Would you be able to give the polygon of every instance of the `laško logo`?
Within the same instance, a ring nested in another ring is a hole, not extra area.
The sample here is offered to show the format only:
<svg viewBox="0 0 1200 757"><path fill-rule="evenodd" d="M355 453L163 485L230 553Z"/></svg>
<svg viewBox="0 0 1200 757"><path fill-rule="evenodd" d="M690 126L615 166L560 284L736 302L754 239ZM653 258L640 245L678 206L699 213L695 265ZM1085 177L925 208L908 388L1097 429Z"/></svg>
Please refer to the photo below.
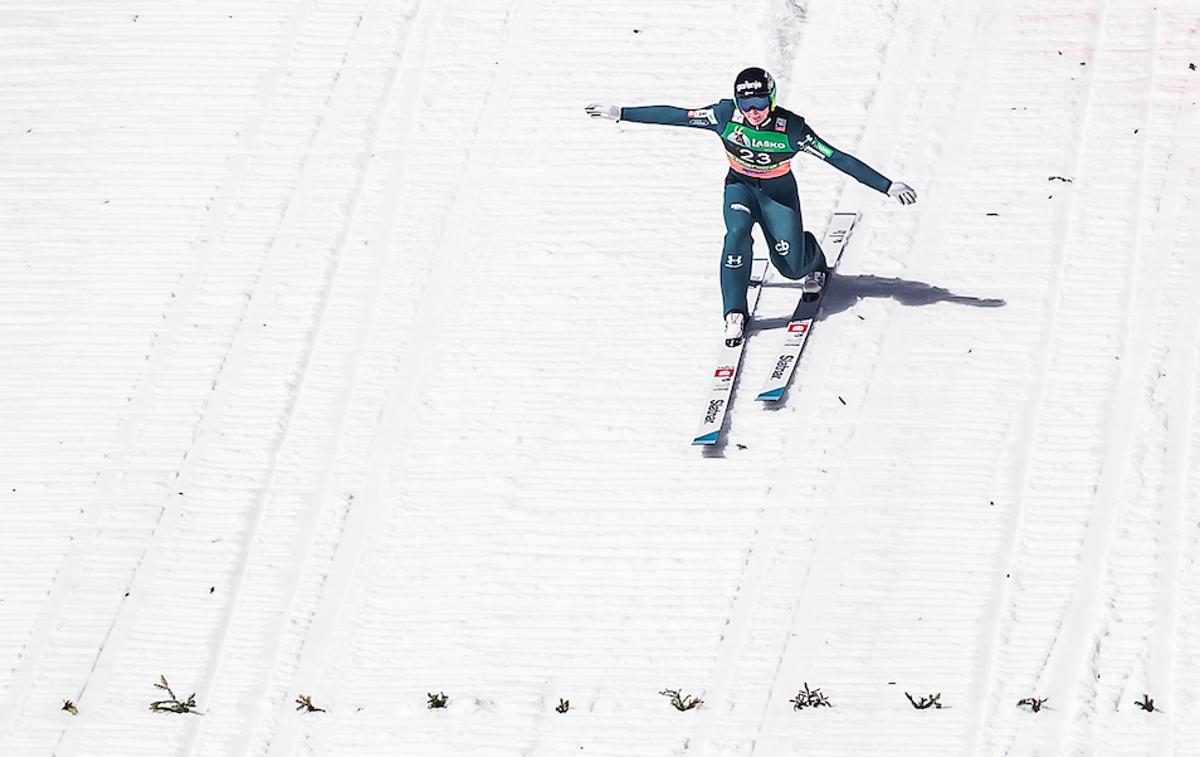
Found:
<svg viewBox="0 0 1200 757"><path fill-rule="evenodd" d="M779 142L771 140L765 140L753 138L751 140L751 146L755 148L765 149L787 150L787 142Z"/></svg>
<svg viewBox="0 0 1200 757"><path fill-rule="evenodd" d="M747 133L744 127L738 126L729 134L727 139L731 142L740 146L757 149L776 150L784 151L788 149L788 144L786 140L781 141L771 138L764 139L753 136ZM774 136L772 135L762 135L765 136Z"/></svg>

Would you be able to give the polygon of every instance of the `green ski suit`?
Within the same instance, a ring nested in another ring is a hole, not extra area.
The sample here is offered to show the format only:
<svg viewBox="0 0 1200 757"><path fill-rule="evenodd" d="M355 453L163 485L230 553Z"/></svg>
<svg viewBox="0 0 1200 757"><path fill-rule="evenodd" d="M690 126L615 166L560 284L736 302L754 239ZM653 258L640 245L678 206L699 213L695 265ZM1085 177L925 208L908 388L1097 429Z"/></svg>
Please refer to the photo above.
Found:
<svg viewBox="0 0 1200 757"><path fill-rule="evenodd" d="M784 277L796 280L815 270L826 270L827 264L816 238L804 229L795 179L791 173L791 159L801 150L825 161L861 182L885 194L892 182L852 155L837 150L820 139L801 117L781 107L772 109L766 121L753 128L729 98L699 109L690 109L668 106L622 107L619 117L624 121L699 128L719 134L731 166L725 180L723 213L726 229L722 254L720 279L724 312L747 312L747 294L751 273L753 223L759 223L769 246L770 260Z"/></svg>

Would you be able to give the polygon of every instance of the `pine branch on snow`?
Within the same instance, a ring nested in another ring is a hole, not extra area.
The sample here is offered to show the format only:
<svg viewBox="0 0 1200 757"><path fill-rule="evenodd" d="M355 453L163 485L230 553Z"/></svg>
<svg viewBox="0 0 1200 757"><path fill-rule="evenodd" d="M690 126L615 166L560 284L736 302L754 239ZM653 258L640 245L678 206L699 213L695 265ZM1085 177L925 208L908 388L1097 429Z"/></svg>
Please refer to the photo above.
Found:
<svg viewBox="0 0 1200 757"><path fill-rule="evenodd" d="M155 701L150 704L150 709L157 712L162 711L173 712L183 714L190 712L196 708L195 695L195 691L184 701L180 701L171 689L167 681L164 676L160 675L160 682L153 685L156 687L166 691L171 699Z"/></svg>
<svg viewBox="0 0 1200 757"><path fill-rule="evenodd" d="M941 694L939 693L921 697L919 700L915 700L911 694L905 691L905 695L913 706L917 709L927 709L931 707L939 709L943 707L940 701Z"/></svg>
<svg viewBox="0 0 1200 757"><path fill-rule="evenodd" d="M809 690L807 682L804 682L802 691L801 689L795 698L789 701L793 703L795 711L810 707L833 707L826 695L822 694L819 688Z"/></svg>
<svg viewBox="0 0 1200 757"><path fill-rule="evenodd" d="M1033 712L1038 713L1048 698L1025 698L1020 700L1017 704L1018 707L1029 706Z"/></svg>
<svg viewBox="0 0 1200 757"><path fill-rule="evenodd" d="M685 711L700 706L703 702L702 698L694 697L689 695L685 696L681 695L679 690L666 689L658 693L661 695L671 697L671 703L678 711Z"/></svg>

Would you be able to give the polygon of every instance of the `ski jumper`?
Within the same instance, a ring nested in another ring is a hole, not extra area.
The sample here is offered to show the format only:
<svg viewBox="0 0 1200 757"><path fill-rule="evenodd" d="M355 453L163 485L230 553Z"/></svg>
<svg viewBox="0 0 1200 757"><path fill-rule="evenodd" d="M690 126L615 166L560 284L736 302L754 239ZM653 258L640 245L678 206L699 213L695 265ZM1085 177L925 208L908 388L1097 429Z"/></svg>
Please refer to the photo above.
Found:
<svg viewBox="0 0 1200 757"><path fill-rule="evenodd" d="M866 164L821 140L800 116L777 106L760 126L752 127L730 98L709 106L692 110L671 106L622 107L620 120L704 129L719 134L731 167L725 179L723 213L726 229L722 254L720 279L724 312L747 312L747 294L751 273L753 223L759 223L769 246L770 261L787 279L799 279L815 270L826 270L827 264L815 236L804 230L796 183L790 165L793 156L802 151L820 158L864 184L886 194L891 182Z"/></svg>

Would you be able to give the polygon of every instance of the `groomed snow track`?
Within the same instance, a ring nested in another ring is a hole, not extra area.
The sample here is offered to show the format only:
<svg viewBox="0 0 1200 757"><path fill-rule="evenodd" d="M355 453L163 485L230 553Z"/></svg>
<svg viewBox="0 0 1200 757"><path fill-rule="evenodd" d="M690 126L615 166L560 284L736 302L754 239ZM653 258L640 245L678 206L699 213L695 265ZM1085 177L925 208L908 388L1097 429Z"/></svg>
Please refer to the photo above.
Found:
<svg viewBox="0 0 1200 757"><path fill-rule="evenodd" d="M52 0L0 12L5 95L0 113L0 593L0 755L15 757L490 755L1200 755L1200 226L1200 7L1192 0L807 0L598 4L581 0L280 0L139 5ZM586 120L586 102L708 104L745 64L777 71L783 100L829 141L919 189L920 203L904 209L807 157L796 160L807 225L818 233L835 209L863 213L782 410L751 401L796 291L766 288L722 449L704 455L688 445L720 328L717 288L722 160L711 134ZM203 714L150 713L161 674ZM821 688L835 707L796 711L790 701L804 684ZM701 708L677 713L659 692L670 687L704 698ZM940 694L944 708L914 711L903 694ZM1026 697L1048 698L1040 713L1015 706ZM300 694L327 712L297 712Z"/></svg>

